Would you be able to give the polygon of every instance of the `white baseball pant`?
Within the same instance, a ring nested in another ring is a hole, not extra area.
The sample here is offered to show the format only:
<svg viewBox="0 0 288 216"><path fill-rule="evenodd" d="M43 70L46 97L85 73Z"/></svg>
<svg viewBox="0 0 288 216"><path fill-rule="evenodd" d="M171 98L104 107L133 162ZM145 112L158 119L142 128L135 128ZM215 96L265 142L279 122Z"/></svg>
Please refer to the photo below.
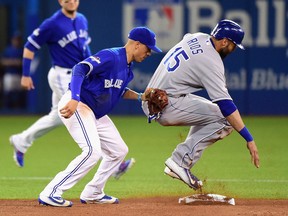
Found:
<svg viewBox="0 0 288 216"><path fill-rule="evenodd" d="M188 93L186 96L175 98L169 96L169 105L164 109L160 118L155 121L164 126L191 126L188 134L185 140L176 147L172 154L171 158L179 165L187 169L191 169L201 157L205 149L219 140L229 135L233 130L232 126L228 122L219 109L218 105L202 97ZM143 102L142 104L142 108L147 117L149 112L147 102Z"/></svg>
<svg viewBox="0 0 288 216"><path fill-rule="evenodd" d="M48 75L48 80L50 87L52 90L52 105L50 113L44 116L39 119L33 124L28 128L21 133L17 135L17 140L16 144L18 149L24 154L32 144L34 140L42 136L50 131L56 127L63 124L59 117L57 112L58 108L58 103L63 95L68 89L68 85L71 80L71 71L72 69L55 66L50 69Z"/></svg>
<svg viewBox="0 0 288 216"><path fill-rule="evenodd" d="M99 119L96 119L94 114L90 108L86 104L79 102L77 109L73 116L67 119L60 117L72 137L82 150L82 153L72 160L65 170L59 172L40 194L44 196L62 197L63 192L71 188L91 170L97 163L100 158L103 157L98 169L92 180L86 185L79 198L86 200L97 199L104 197L104 188L108 179L118 168L128 152L128 148L111 119L106 115ZM60 101L59 104L59 109L65 106L70 99L71 101L71 92L67 91Z"/></svg>

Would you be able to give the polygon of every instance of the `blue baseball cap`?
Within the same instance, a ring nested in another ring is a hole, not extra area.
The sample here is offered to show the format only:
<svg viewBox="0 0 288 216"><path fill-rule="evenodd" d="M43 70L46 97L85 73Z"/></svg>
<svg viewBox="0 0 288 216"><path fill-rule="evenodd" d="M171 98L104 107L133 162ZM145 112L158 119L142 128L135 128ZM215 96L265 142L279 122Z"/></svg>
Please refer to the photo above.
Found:
<svg viewBox="0 0 288 216"><path fill-rule="evenodd" d="M148 28L146 27L136 27L132 29L128 35L128 38L134 40L134 41L138 41L143 44L150 48L152 50L156 52L162 52L162 50L156 46L156 37L155 33Z"/></svg>

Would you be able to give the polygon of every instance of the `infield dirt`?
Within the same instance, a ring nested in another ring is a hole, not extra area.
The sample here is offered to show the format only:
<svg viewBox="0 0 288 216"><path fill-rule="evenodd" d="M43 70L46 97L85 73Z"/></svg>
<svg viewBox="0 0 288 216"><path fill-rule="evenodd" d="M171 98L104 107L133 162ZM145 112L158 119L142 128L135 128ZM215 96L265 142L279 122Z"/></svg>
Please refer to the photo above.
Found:
<svg viewBox="0 0 288 216"><path fill-rule="evenodd" d="M267 200L245 199L235 199L236 204L235 206L222 204L190 204L188 205L178 204L179 197L155 197L151 198L137 198L121 199L119 204L108 205L90 204L91 205L80 204L79 200L72 200L74 204L71 208L65 208L41 206L38 204L37 200L0 200L0 216L57 216L55 215L64 216L87 216L91 215L104 216L179 216L208 216L212 215L217 216L288 216L288 200Z"/></svg>

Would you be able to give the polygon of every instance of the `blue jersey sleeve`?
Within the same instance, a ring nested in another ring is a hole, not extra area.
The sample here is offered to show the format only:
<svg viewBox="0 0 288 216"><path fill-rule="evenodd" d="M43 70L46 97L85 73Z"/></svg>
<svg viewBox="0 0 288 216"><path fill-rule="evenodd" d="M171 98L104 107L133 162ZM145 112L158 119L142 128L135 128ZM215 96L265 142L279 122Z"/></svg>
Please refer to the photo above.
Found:
<svg viewBox="0 0 288 216"><path fill-rule="evenodd" d="M237 108L233 101L231 100L220 100L222 101L218 101L216 102L220 109L224 117L226 117L233 113L233 112L237 110Z"/></svg>
<svg viewBox="0 0 288 216"><path fill-rule="evenodd" d="M78 63L80 64L75 65L72 70L72 77L70 85L70 89L72 94L72 99L79 101L80 101L80 98L81 86L86 75L87 74L89 73L90 69L90 67L86 64Z"/></svg>
<svg viewBox="0 0 288 216"><path fill-rule="evenodd" d="M72 70L72 77L70 85L70 89L72 93L72 99L79 101L80 100L81 86L84 80L85 79L89 79L90 76L99 75L104 74L110 71L111 68L114 64L114 58L112 54L107 50L103 50L88 58L74 66Z"/></svg>
<svg viewBox="0 0 288 216"><path fill-rule="evenodd" d="M106 49L107 50L103 50L91 56L83 61L83 63L85 63L89 65L92 69L91 71L91 75L96 74L110 73L110 69L114 67L115 61L114 56L110 51Z"/></svg>
<svg viewBox="0 0 288 216"><path fill-rule="evenodd" d="M42 45L46 43L49 39L50 38L53 31L51 31L52 26L53 28L53 23L50 19L46 19L38 28L34 30L32 34L29 36L27 41L25 45L25 47L34 52L40 49Z"/></svg>

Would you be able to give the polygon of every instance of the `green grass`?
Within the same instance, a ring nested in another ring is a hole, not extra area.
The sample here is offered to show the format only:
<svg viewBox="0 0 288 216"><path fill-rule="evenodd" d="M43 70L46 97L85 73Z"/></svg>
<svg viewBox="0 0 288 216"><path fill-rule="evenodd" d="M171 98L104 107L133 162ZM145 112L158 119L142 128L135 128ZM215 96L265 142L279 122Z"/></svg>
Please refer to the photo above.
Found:
<svg viewBox="0 0 288 216"><path fill-rule="evenodd" d="M192 169L193 173L205 182L205 192L221 194L241 198L287 199L288 183L287 153L288 149L287 141L288 133L288 117L245 117L244 121L254 136L258 146L261 164L258 170L250 163L250 156L245 143L238 133L234 132L228 137L207 148L202 157ZM128 158L133 156L136 160L135 166L118 181L112 178L108 182L105 189L105 193L122 198L147 196L181 196L190 195L195 192L181 182L170 178L163 174L164 162L171 154L177 144L185 139L189 127L163 127L154 122L149 125L144 117L111 116L113 120L129 148ZM48 183L57 173L65 168L72 159L80 153L78 146L72 139L64 127L59 127L35 141L33 145L25 155L25 168L17 168L12 158L13 150L9 144L8 139L11 134L20 132L36 120L39 116L1 116L0 147L0 199L35 199ZM94 167L77 185L65 192L64 198L78 198L85 185L93 176L98 167Z"/></svg>

